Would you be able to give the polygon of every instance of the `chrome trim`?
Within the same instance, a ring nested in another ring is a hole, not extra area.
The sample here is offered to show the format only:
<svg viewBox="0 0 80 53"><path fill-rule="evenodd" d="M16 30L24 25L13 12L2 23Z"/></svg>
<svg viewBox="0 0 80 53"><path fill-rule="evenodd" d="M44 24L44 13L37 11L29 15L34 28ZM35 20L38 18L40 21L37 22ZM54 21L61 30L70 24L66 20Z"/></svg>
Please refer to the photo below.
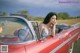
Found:
<svg viewBox="0 0 80 53"><path fill-rule="evenodd" d="M56 52L62 47L66 44L78 34L80 32L78 32L75 34L67 40L65 41L54 49L55 50L53 50L49 53L55 53Z"/></svg>
<svg viewBox="0 0 80 53"><path fill-rule="evenodd" d="M0 42L2 44L9 44L7 45L12 44L30 44L31 42L35 42L37 40L31 40L31 41L19 42L14 42L16 43L12 42L4 42L6 43Z"/></svg>

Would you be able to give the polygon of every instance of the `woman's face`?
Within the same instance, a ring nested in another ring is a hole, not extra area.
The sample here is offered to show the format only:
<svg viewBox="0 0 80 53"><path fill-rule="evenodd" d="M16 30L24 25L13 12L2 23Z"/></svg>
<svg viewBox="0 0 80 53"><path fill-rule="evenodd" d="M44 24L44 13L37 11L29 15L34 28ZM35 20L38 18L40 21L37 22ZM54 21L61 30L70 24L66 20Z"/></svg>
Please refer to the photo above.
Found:
<svg viewBox="0 0 80 53"><path fill-rule="evenodd" d="M50 20L51 25L52 24L55 24L56 22L56 15L53 15Z"/></svg>

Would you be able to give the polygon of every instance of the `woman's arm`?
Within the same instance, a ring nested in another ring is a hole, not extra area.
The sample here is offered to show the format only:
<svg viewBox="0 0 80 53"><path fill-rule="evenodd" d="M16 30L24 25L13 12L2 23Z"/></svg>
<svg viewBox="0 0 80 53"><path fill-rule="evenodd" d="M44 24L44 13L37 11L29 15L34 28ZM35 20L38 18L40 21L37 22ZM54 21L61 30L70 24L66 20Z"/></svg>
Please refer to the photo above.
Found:
<svg viewBox="0 0 80 53"><path fill-rule="evenodd" d="M56 26L57 22L55 20L55 24L54 22L52 32L53 36L57 35L56 34Z"/></svg>
<svg viewBox="0 0 80 53"><path fill-rule="evenodd" d="M53 35L54 37L56 34L56 25L53 25L53 31L52 29Z"/></svg>

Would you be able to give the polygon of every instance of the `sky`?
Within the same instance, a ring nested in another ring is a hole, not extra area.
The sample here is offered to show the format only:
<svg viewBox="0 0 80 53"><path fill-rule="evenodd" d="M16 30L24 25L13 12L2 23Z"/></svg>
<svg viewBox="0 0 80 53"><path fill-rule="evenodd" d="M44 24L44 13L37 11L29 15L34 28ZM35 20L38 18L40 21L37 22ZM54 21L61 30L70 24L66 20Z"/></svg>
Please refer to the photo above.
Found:
<svg viewBox="0 0 80 53"><path fill-rule="evenodd" d="M0 11L10 13L16 13L21 10L27 10L29 13L29 15L34 16L45 16L50 12L60 13L61 12L66 12L71 16L80 16L80 0L0 0Z"/></svg>

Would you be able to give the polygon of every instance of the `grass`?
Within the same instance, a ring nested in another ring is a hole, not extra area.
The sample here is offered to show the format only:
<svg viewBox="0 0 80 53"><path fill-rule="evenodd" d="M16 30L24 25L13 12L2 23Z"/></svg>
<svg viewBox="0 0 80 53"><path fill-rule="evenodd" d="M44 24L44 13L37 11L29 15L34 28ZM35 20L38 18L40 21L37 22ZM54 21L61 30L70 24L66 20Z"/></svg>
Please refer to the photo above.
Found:
<svg viewBox="0 0 80 53"><path fill-rule="evenodd" d="M65 23L69 25L72 25L77 23L80 24L80 18L76 18L78 19L74 19L64 20L57 20L58 24Z"/></svg>
<svg viewBox="0 0 80 53"><path fill-rule="evenodd" d="M24 27L23 25L15 22L7 22L7 24L6 22L2 28L3 28L2 34L6 35L11 34L13 34L16 30L21 28Z"/></svg>
<svg viewBox="0 0 80 53"><path fill-rule="evenodd" d="M74 44L74 48L73 53L80 53L80 40L79 40Z"/></svg>

